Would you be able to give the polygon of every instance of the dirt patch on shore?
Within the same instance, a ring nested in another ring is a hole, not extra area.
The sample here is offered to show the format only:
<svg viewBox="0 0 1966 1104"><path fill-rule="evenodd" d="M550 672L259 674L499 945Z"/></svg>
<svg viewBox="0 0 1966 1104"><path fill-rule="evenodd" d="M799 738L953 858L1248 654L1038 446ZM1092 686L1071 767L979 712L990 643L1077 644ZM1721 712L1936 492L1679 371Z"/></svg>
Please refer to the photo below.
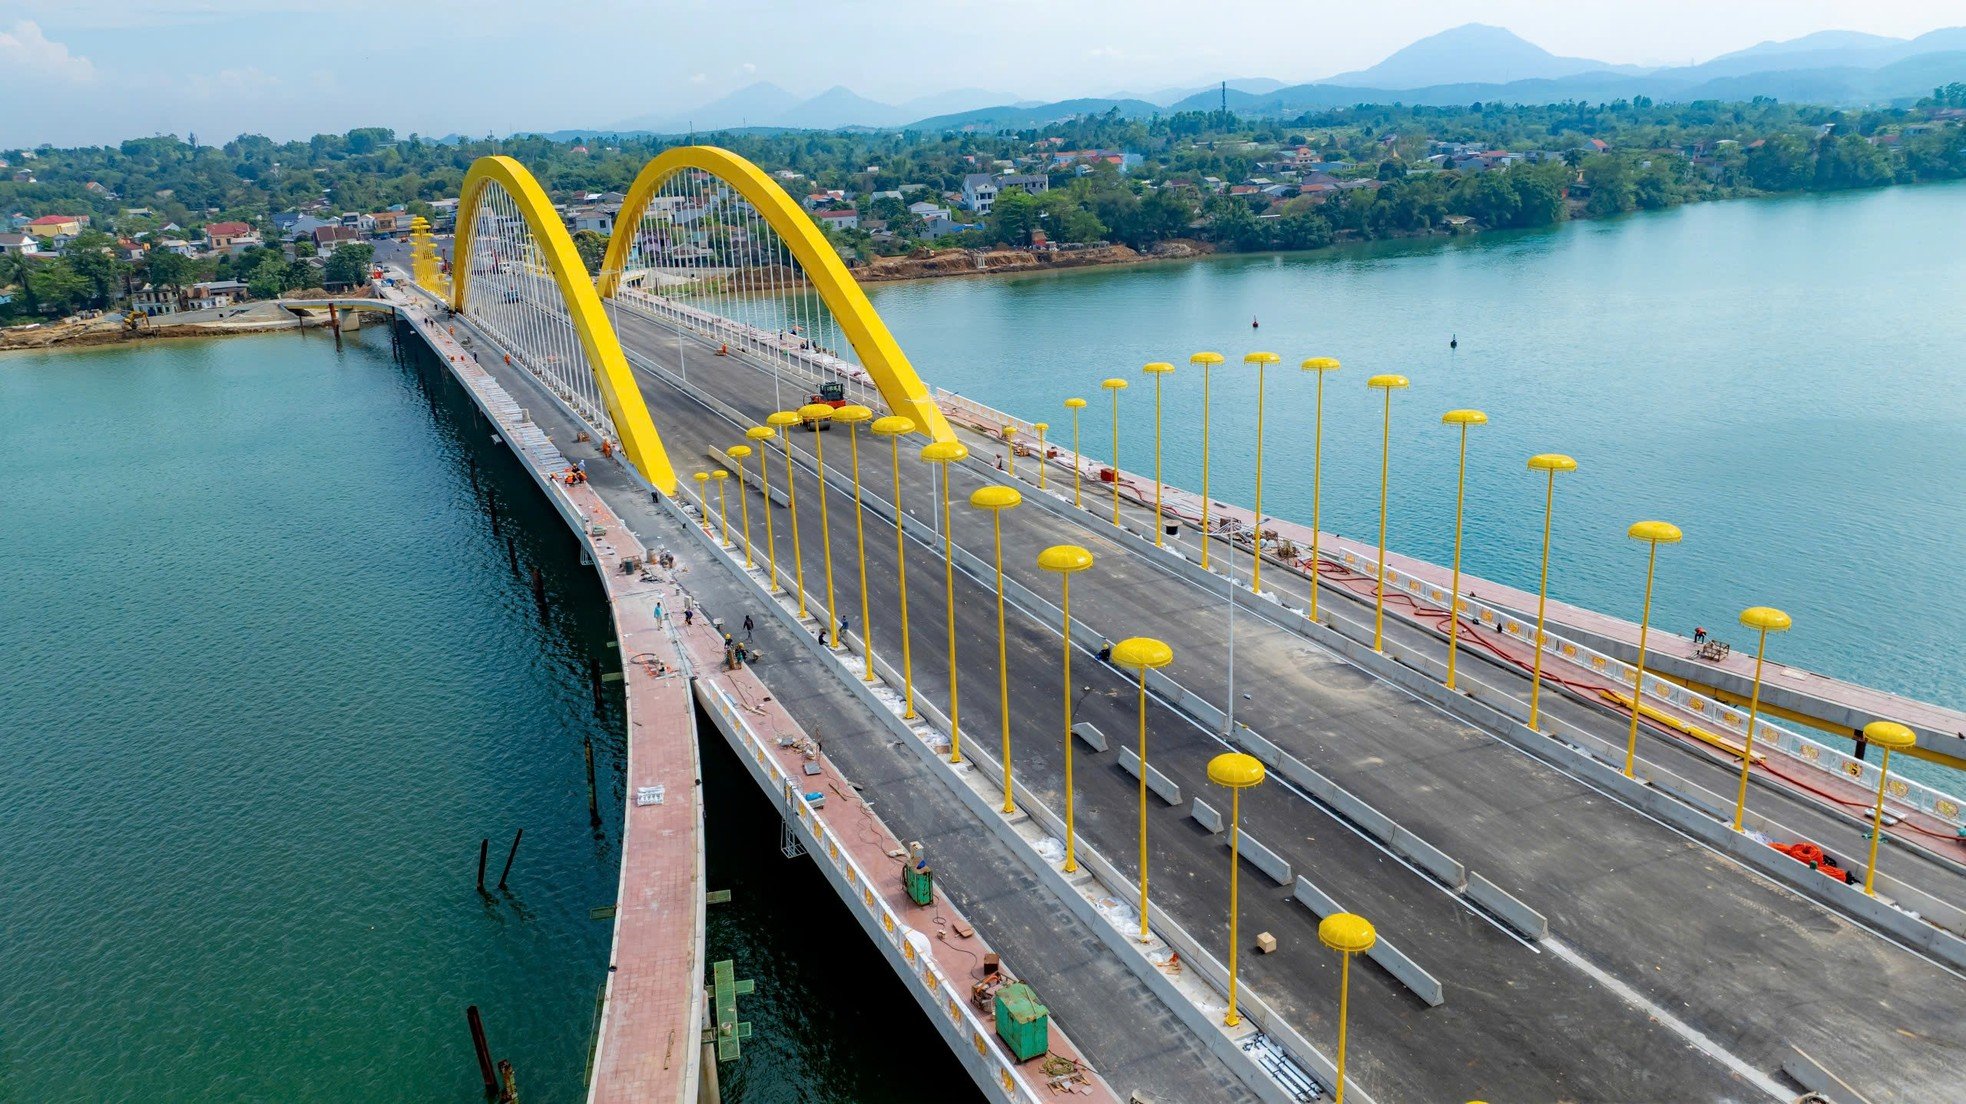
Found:
<svg viewBox="0 0 1966 1104"><path fill-rule="evenodd" d="M852 270L857 280L864 283L952 276L984 275L1134 263L1145 260L1190 258L1213 252L1205 242L1176 240L1159 243L1146 255L1123 245L1105 245L1079 249L1039 250L991 249L921 249L905 256L877 257Z"/></svg>

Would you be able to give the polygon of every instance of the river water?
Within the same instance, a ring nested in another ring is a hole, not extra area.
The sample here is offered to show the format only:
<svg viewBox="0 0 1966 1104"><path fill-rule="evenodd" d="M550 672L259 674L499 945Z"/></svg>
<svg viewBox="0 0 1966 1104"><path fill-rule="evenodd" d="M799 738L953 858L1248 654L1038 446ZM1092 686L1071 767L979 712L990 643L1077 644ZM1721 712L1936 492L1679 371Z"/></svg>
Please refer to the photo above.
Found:
<svg viewBox="0 0 1966 1104"><path fill-rule="evenodd" d="M480 1005L495 1053L514 1062L528 1104L577 1102L612 928L588 913L615 900L623 720L618 691L596 706L585 675L590 656L615 667L602 591L563 522L472 416L440 367L395 364L385 331L369 331L340 350L322 336L277 335L0 359L0 789L0 1102L481 1101L463 1009ZM961 1071L809 862L779 855L774 815L713 736L705 757L711 880L735 899L710 911L710 952L759 984L739 1010L756 1028L740 1063L723 1068L729 1102L909 1101L908 1081L883 1076L903 1054L926 1083L968 1088ZM489 836L493 884L515 830L526 830L506 892L475 890L479 841ZM598 832L588 827L582 740L595 744L606 815ZM527 578L539 567L550 611L541 617Z"/></svg>
<svg viewBox="0 0 1966 1104"><path fill-rule="evenodd" d="M1966 708L1966 580L1956 542L1966 536L1966 309L1966 184L1791 199L1716 203L1544 231L994 279L950 279L873 287L873 301L925 378L1070 435L1066 396L1090 398L1082 423L1087 453L1109 453L1111 405L1097 381L1116 374L1132 380L1121 400L1121 464L1151 472L1153 393L1140 364L1163 359L1181 366L1165 383L1165 477L1198 488L1200 377L1186 357L1206 347L1231 357L1215 374L1213 490L1247 506L1253 486L1254 372L1238 363L1253 348L1284 356L1268 375L1264 503L1268 512L1308 522L1314 380L1294 366L1308 356L1337 356L1345 367L1326 382L1323 516L1327 530L1376 539L1383 403L1364 383L1372 373L1402 372L1412 385L1393 400L1390 546L1444 564L1451 555L1457 433L1438 420L1449 408L1480 407L1493 419L1470 440L1465 569L1533 592L1537 584L1544 482L1524 464L1536 452L1569 452L1580 469L1558 481L1551 594L1636 621L1642 596L1645 550L1624 536L1630 521L1657 516L1682 526L1685 542L1660 552L1654 623L1684 634L1701 625L1739 647L1754 643L1735 618L1746 605L1775 605L1793 614L1795 629L1771 643L1771 654L1811 669Z"/></svg>

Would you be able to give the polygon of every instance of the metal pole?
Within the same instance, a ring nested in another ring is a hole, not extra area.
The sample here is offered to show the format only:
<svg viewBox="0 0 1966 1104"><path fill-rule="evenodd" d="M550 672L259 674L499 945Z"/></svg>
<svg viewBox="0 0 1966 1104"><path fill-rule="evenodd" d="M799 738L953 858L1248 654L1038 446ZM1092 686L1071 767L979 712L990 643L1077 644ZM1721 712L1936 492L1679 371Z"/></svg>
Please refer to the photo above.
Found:
<svg viewBox="0 0 1966 1104"><path fill-rule="evenodd" d="M1261 499L1263 464L1264 420L1264 396L1266 388L1266 362L1258 361L1259 376L1255 456L1254 531L1252 541L1253 560L1252 575L1252 592L1260 596L1260 572L1262 560L1262 544L1263 536Z"/></svg>
<svg viewBox="0 0 1966 1104"><path fill-rule="evenodd" d="M781 590L776 560L775 525L770 494L768 447L761 438L758 452L764 501L763 506L767 530L768 544L769 592L776 593Z"/></svg>
<svg viewBox="0 0 1966 1104"><path fill-rule="evenodd" d="M1204 378L1202 432L1202 470L1201 551L1200 564L1203 569L1208 569L1211 538L1209 526L1210 494L1210 400L1211 396L1210 377L1211 362L1204 360L1203 364Z"/></svg>
<svg viewBox="0 0 1966 1104"><path fill-rule="evenodd" d="M850 423L856 540L862 620L864 672L863 680L871 683L875 678L872 644L873 637L867 581L860 466L858 450L858 421Z"/></svg>
<svg viewBox="0 0 1966 1104"><path fill-rule="evenodd" d="M1063 870L1067 873L1075 873L1078 868L1075 857L1074 812L1075 806L1073 779L1073 704L1071 670L1072 652L1070 602L1070 571L1060 572L1062 591L1063 660L1064 742L1065 859Z"/></svg>
<svg viewBox="0 0 1966 1104"><path fill-rule="evenodd" d="M1232 789L1231 846L1231 937L1229 951L1229 977L1228 1004L1224 1025L1234 1027L1241 1023L1237 1003L1239 932L1239 818L1240 786Z"/></svg>
<svg viewBox="0 0 1966 1104"><path fill-rule="evenodd" d="M1138 700L1139 783L1138 788L1139 814L1139 877L1140 885L1139 908L1140 929L1138 938L1141 943L1149 942L1148 894L1149 874L1147 784L1148 758L1147 733L1147 707L1145 681L1146 664L1142 663L1138 670Z"/></svg>
<svg viewBox="0 0 1966 1104"><path fill-rule="evenodd" d="M953 527L950 500L950 467L954 460L945 460L940 463L941 473L945 560L945 582L950 694L949 722L952 748L949 762L953 764L961 764L959 714L959 694L956 646L955 609L953 578Z"/></svg>
<svg viewBox="0 0 1966 1104"><path fill-rule="evenodd" d="M1345 1075L1348 1014L1349 968L1353 955L1347 952L1341 954L1341 995L1339 1012L1336 1069L1335 1104L1343 1104L1346 1079Z"/></svg>
<svg viewBox="0 0 1966 1104"><path fill-rule="evenodd" d="M802 550L796 504L796 484L790 447L790 426L781 426L780 437L784 452L788 493L788 507L790 516L795 560L795 583L798 616L802 619L807 616L806 597L803 580Z"/></svg>
<svg viewBox="0 0 1966 1104"><path fill-rule="evenodd" d="M1120 478L1120 470L1118 454L1119 441L1118 426L1117 403L1119 388L1109 388L1112 400L1112 470L1113 524L1117 527L1121 525L1119 484Z"/></svg>
<svg viewBox="0 0 1966 1104"><path fill-rule="evenodd" d="M1450 627L1450 648L1448 656L1446 688L1452 690L1456 688L1459 614L1459 582L1462 547L1468 424L1464 421L1461 425L1453 557L1449 599ZM1545 573L1547 568L1548 543L1546 529L1545 552ZM1314 550L1313 580L1315 580L1315 554ZM1553 492L1553 472L1551 482Z"/></svg>
<svg viewBox="0 0 1966 1104"><path fill-rule="evenodd" d="M1320 370L1317 374L1316 391L1313 470L1313 526L1309 615L1312 621L1318 621L1318 593L1320 585L1320 549L1321 527L1320 507L1321 473L1322 404L1324 372Z"/></svg>
<svg viewBox="0 0 1966 1104"><path fill-rule="evenodd" d="M1750 767L1752 759L1754 738L1768 629L1764 627L1760 630L1756 658L1750 708L1747 723L1733 826L1736 831L1742 830Z"/></svg>
<svg viewBox="0 0 1966 1104"><path fill-rule="evenodd" d="M902 486L898 458L899 435L890 436L895 506L895 526L897 553L897 573L904 683L904 719L916 719L912 681L911 646L909 628L906 579L905 546L903 525L905 514L902 504Z"/></svg>
<svg viewBox="0 0 1966 1104"><path fill-rule="evenodd" d="M1874 896L1874 881L1879 843L1881 838L1881 819L1886 789L1891 748L1886 744L1882 749L1882 757L1880 763L1880 775L1870 837L1869 854L1864 889L1867 895Z"/></svg>
<svg viewBox="0 0 1966 1104"><path fill-rule="evenodd" d="M1001 528L1002 509L992 509L995 553L997 614L999 646L999 668L1002 770L1003 776L1003 813L1015 814L1012 787L1012 757L1010 712L1008 702L1008 680L1003 555Z"/></svg>
<svg viewBox="0 0 1966 1104"><path fill-rule="evenodd" d="M1162 466L1162 373L1156 372L1154 376L1155 388L1155 514L1155 547L1163 547L1164 524L1162 518L1163 489Z"/></svg>
<svg viewBox="0 0 1966 1104"><path fill-rule="evenodd" d="M1635 758L1645 671L1645 659L1649 626L1649 611L1656 561L1657 541L1650 541L1645 589L1629 730L1627 755L1624 770L1625 777L1634 777Z"/></svg>
<svg viewBox="0 0 1966 1104"><path fill-rule="evenodd" d="M822 520L822 542L828 618L827 632L831 650L838 650L844 646L840 636L835 595L831 553L830 526L823 446L824 435L818 431L820 423L815 422L814 437L818 478L818 491Z"/></svg>
<svg viewBox="0 0 1966 1104"><path fill-rule="evenodd" d="M1383 651L1383 634L1385 583L1390 434L1390 410L1391 388L1385 388L1385 409L1382 436L1382 470L1377 579L1375 590L1375 610L1374 651Z"/></svg>
<svg viewBox="0 0 1966 1104"><path fill-rule="evenodd" d="M1543 538L1537 621L1533 638L1532 689L1528 727L1539 731L1541 674L1552 525L1555 469L1551 468L1547 474L1545 525Z"/></svg>

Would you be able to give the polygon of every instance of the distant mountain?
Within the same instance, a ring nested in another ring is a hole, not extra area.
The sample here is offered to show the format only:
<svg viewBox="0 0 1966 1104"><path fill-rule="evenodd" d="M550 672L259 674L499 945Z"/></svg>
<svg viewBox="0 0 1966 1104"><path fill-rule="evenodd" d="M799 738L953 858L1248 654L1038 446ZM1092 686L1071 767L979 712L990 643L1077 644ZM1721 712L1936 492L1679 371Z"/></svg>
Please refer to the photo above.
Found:
<svg viewBox="0 0 1966 1104"><path fill-rule="evenodd" d="M1839 105L1899 101L1925 95L1936 85L1966 79L1966 27L1941 29L1908 40L1846 31L1820 32L1791 40L1764 42L1699 64L1651 69L1555 55L1503 28L1470 23L1423 38L1368 68L1289 87L1271 78L1245 78L1222 83L1038 103L983 89L961 89L894 104L873 100L840 85L806 99L762 81L691 110L638 116L598 130L571 130L562 134L802 129L825 130L860 127L936 130L1028 128L1113 110L1132 118L1179 111L1213 111L1224 104L1242 115L1282 115L1371 102L1452 105L1481 101L1545 103L1574 99L1595 102L1644 95L1660 101L1771 98Z"/></svg>
<svg viewBox="0 0 1966 1104"><path fill-rule="evenodd" d="M1053 102L1034 106L1000 106L924 119L908 124L906 129L926 131L1016 129L1042 126L1074 118L1103 113L1116 108L1126 117L1146 117L1161 112L1159 105L1140 99L1087 98Z"/></svg>
<svg viewBox="0 0 1966 1104"><path fill-rule="evenodd" d="M1336 75L1320 83L1395 90L1453 84L1505 83L1518 80L1559 78L1589 72L1643 73L1640 67L1622 66L1594 60L1556 56L1501 27L1470 23L1428 36L1398 51L1368 69Z"/></svg>

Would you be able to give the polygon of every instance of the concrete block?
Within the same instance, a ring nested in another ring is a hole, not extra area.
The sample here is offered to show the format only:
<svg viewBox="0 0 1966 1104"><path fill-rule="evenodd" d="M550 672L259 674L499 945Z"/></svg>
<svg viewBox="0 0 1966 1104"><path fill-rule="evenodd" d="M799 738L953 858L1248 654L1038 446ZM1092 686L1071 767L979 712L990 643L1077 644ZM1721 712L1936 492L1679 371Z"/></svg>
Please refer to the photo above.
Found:
<svg viewBox="0 0 1966 1104"><path fill-rule="evenodd" d="M1472 900L1495 915L1519 933L1530 939L1539 940L1547 936L1548 926L1546 918L1478 874L1469 872L1464 892Z"/></svg>
<svg viewBox="0 0 1966 1104"><path fill-rule="evenodd" d="M1211 833L1218 833L1223 830L1224 824L1221 814L1212 807L1197 797L1192 803L1191 816Z"/></svg>
<svg viewBox="0 0 1966 1104"><path fill-rule="evenodd" d="M1329 915L1344 911L1335 901L1307 879L1300 876L1295 881L1293 894L1298 901L1306 906L1319 919Z"/></svg>
<svg viewBox="0 0 1966 1104"><path fill-rule="evenodd" d="M1150 764L1147 768L1147 785L1149 790L1171 805L1180 803L1181 795L1178 785L1164 775ZM1139 778L1139 762L1137 753L1131 748L1121 748L1119 754L1120 765L1127 773Z"/></svg>
<svg viewBox="0 0 1966 1104"><path fill-rule="evenodd" d="M1429 1006L1438 1006L1444 1002L1443 991L1437 979L1416 964L1387 940L1382 937L1367 955ZM1306 878L1299 877L1295 880L1293 896L1319 919L1343 911L1341 906Z"/></svg>
<svg viewBox="0 0 1966 1104"><path fill-rule="evenodd" d="M1275 953L1277 946L1277 940L1273 934L1266 931L1258 934L1255 939L1255 945L1258 952L1265 954Z"/></svg>
<svg viewBox="0 0 1966 1104"><path fill-rule="evenodd" d="M1397 824L1388 817L1349 793L1334 786L1327 800L1340 814L1383 843L1390 844L1398 829Z"/></svg>
<svg viewBox="0 0 1966 1104"><path fill-rule="evenodd" d="M1088 722L1076 722L1072 729L1073 734L1090 747L1097 751L1103 752L1108 749L1107 739L1101 730Z"/></svg>
<svg viewBox="0 0 1966 1104"><path fill-rule="evenodd" d="M1465 888L1467 876L1463 865L1403 827L1396 826L1389 845L1397 852L1431 875L1450 887L1459 890Z"/></svg>
<svg viewBox="0 0 1966 1104"><path fill-rule="evenodd" d="M1438 980L1415 963L1394 945L1381 938L1366 955L1404 985L1430 1007L1437 1007L1444 1003L1444 993Z"/></svg>
<svg viewBox="0 0 1966 1104"><path fill-rule="evenodd" d="M1246 831L1239 833L1238 845L1241 858L1249 862L1281 885L1291 885L1293 875L1289 863L1253 838Z"/></svg>

